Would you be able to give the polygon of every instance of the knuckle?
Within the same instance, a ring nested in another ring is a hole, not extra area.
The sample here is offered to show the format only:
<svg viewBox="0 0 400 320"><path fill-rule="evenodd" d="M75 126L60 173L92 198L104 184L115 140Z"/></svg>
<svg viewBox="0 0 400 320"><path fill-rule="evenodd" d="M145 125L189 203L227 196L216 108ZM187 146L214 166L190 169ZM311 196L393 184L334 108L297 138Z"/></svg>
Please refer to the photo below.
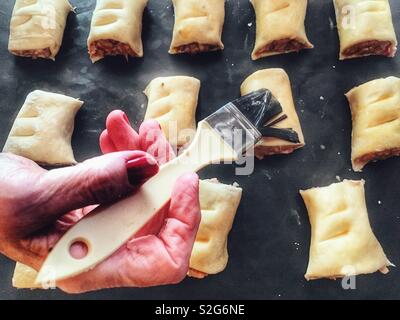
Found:
<svg viewBox="0 0 400 320"><path fill-rule="evenodd" d="M171 282L171 284L177 284L183 281L185 278L187 274L187 270L183 272L181 271L182 272L177 272L175 276L175 278L174 276Z"/></svg>
<svg viewBox="0 0 400 320"><path fill-rule="evenodd" d="M189 268L188 263L183 264L185 265L175 265L171 266L170 277L169 282L172 284L177 284L183 281L185 278L187 274Z"/></svg>
<svg viewBox="0 0 400 320"><path fill-rule="evenodd" d="M81 183L84 183L82 188L85 197L92 200L92 202L96 204L111 201L117 199L126 195L129 191L127 184L123 183L123 177L119 176L116 174L106 169L91 169L89 173L85 176L89 177Z"/></svg>

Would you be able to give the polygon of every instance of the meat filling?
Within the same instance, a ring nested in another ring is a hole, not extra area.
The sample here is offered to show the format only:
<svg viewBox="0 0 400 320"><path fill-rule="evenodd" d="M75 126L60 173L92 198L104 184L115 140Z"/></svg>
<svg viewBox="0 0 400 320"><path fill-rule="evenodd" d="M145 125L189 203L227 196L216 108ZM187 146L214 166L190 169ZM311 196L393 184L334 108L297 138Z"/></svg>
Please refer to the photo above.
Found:
<svg viewBox="0 0 400 320"><path fill-rule="evenodd" d="M293 52L293 51L297 52L308 47L306 44L302 43L295 39L281 39L279 40L275 40L271 42L268 44L257 53L260 55L265 53L276 52Z"/></svg>
<svg viewBox="0 0 400 320"><path fill-rule="evenodd" d="M270 146L256 145L255 150L255 155L258 159L262 160L266 156L274 155L279 154L289 154L293 152L297 149L301 148L304 144L293 144L295 145L279 146Z"/></svg>
<svg viewBox="0 0 400 320"><path fill-rule="evenodd" d="M184 53L195 54L203 52L214 51L218 50L221 48L219 46L215 45L204 44L196 43L192 43L190 44L184 45L174 48L174 52L177 53Z"/></svg>
<svg viewBox="0 0 400 320"><path fill-rule="evenodd" d="M355 45L344 50L343 55L348 57L355 56L379 55L390 57L394 56L395 50L391 42L390 41L386 41L370 40L372 41L367 41L359 43Z"/></svg>
<svg viewBox="0 0 400 320"><path fill-rule="evenodd" d="M378 152L370 153L361 157L357 158L354 162L359 166L363 166L372 161L384 160L394 156L400 156L400 148L394 148L392 149Z"/></svg>
<svg viewBox="0 0 400 320"><path fill-rule="evenodd" d="M115 40L109 39L101 39L103 40L98 40L91 43L89 47L89 53L92 58L103 58L106 56L111 56L122 55L126 57L130 56L137 57L137 55L128 44L120 42Z"/></svg>
<svg viewBox="0 0 400 320"><path fill-rule="evenodd" d="M191 277L199 279L203 279L208 276L208 274L194 269L190 268L188 272L188 276Z"/></svg>
<svg viewBox="0 0 400 320"><path fill-rule="evenodd" d="M51 52L49 48L45 48L43 49L23 50L14 50L13 53L14 54L18 56L25 57L29 57L33 59L42 58L43 58L47 59L51 57Z"/></svg>

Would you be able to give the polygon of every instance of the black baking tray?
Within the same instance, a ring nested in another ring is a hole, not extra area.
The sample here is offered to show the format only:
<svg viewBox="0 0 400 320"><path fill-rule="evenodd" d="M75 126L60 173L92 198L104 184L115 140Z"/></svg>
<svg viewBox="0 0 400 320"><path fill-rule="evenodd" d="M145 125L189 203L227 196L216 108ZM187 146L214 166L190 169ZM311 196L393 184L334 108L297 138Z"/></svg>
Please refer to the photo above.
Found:
<svg viewBox="0 0 400 320"><path fill-rule="evenodd" d="M151 0L145 12L143 36L145 55L144 59L131 59L128 64L122 57L109 58L92 65L87 54L86 41L95 0L73 0L77 13L69 16L62 48L55 62L17 58L7 52L9 25L14 0L1 0L0 7L0 145L3 145L14 120L28 93L36 89L49 90L80 98L86 103L77 116L73 142L76 158L81 161L99 154L98 139L108 113L117 108L124 109L136 127L142 120L145 112L146 99L142 92L150 80L158 76L187 75L197 77L202 83L197 119L202 119L231 99L238 97L241 82L254 71L265 68L280 67L287 71L291 79L294 97L308 146L290 155L274 156L256 163L255 173L250 176L235 176L234 166L214 166L200 172L202 178L216 178L225 183L238 182L243 188L243 197L229 240L229 264L223 273L200 280L188 278L178 285L141 289L134 288L105 290L81 295L67 295L58 290L41 291L15 290L11 285L14 262L0 256L0 299L81 299L357 299L400 298L400 270L392 267L388 275L374 274L357 277L356 290L343 290L340 281L322 280L308 282L303 278L307 267L310 238L310 227L306 210L298 190L316 186L325 186L344 178L365 179L367 199L371 224L389 259L395 264L400 264L400 170L400 159L396 158L368 165L363 173L357 174L351 171L351 117L344 93L353 87L373 79L400 74L400 54L395 58L372 57L342 62L338 61L338 38L332 0L310 0L306 22L307 32L316 49L272 57L253 62L250 57L255 35L255 16L249 0L228 0L226 4L226 18L223 37L225 51L193 56L170 56L168 52L173 26L173 8L169 0ZM396 30L400 37L400 1L392 0L391 5Z"/></svg>

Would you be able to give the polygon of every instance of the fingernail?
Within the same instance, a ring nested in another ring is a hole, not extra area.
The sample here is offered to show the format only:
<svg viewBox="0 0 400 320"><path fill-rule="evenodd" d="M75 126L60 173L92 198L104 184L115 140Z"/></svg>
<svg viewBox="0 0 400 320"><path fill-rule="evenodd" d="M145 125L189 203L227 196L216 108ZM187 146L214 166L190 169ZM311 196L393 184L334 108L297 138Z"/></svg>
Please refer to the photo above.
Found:
<svg viewBox="0 0 400 320"><path fill-rule="evenodd" d="M159 169L158 165L155 159L148 156L144 156L139 158L127 161L126 165L128 174L128 178L131 185L136 186L142 184L146 181L153 176L158 173Z"/></svg>
<svg viewBox="0 0 400 320"><path fill-rule="evenodd" d="M198 186L199 182L199 176L194 172L189 172L182 175L182 178L191 185L196 186Z"/></svg>

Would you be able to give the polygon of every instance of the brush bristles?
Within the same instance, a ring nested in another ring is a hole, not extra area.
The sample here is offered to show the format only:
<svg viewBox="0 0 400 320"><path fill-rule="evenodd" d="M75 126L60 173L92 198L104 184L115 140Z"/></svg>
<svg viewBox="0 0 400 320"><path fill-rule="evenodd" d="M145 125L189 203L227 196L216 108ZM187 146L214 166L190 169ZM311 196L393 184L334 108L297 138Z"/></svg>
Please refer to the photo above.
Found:
<svg viewBox="0 0 400 320"><path fill-rule="evenodd" d="M300 141L297 132L290 128L273 128L272 126L277 124L286 119L287 119L287 115L283 114L278 118L274 120L278 115L284 112L282 106L269 90L265 89L260 89L244 96L232 102L255 127L261 132L264 137L273 137L294 143L299 143Z"/></svg>
<svg viewBox="0 0 400 320"><path fill-rule="evenodd" d="M255 127L262 127L266 123L281 113L283 110L279 102L275 99L270 91L265 89L260 89L262 90L255 91L236 100L232 102Z"/></svg>
<svg viewBox="0 0 400 320"><path fill-rule="evenodd" d="M299 137L297 132L295 130L288 128L283 129L283 128L264 127L260 129L259 130L263 136L264 137L272 137L284 140L289 142L296 143L300 143Z"/></svg>

